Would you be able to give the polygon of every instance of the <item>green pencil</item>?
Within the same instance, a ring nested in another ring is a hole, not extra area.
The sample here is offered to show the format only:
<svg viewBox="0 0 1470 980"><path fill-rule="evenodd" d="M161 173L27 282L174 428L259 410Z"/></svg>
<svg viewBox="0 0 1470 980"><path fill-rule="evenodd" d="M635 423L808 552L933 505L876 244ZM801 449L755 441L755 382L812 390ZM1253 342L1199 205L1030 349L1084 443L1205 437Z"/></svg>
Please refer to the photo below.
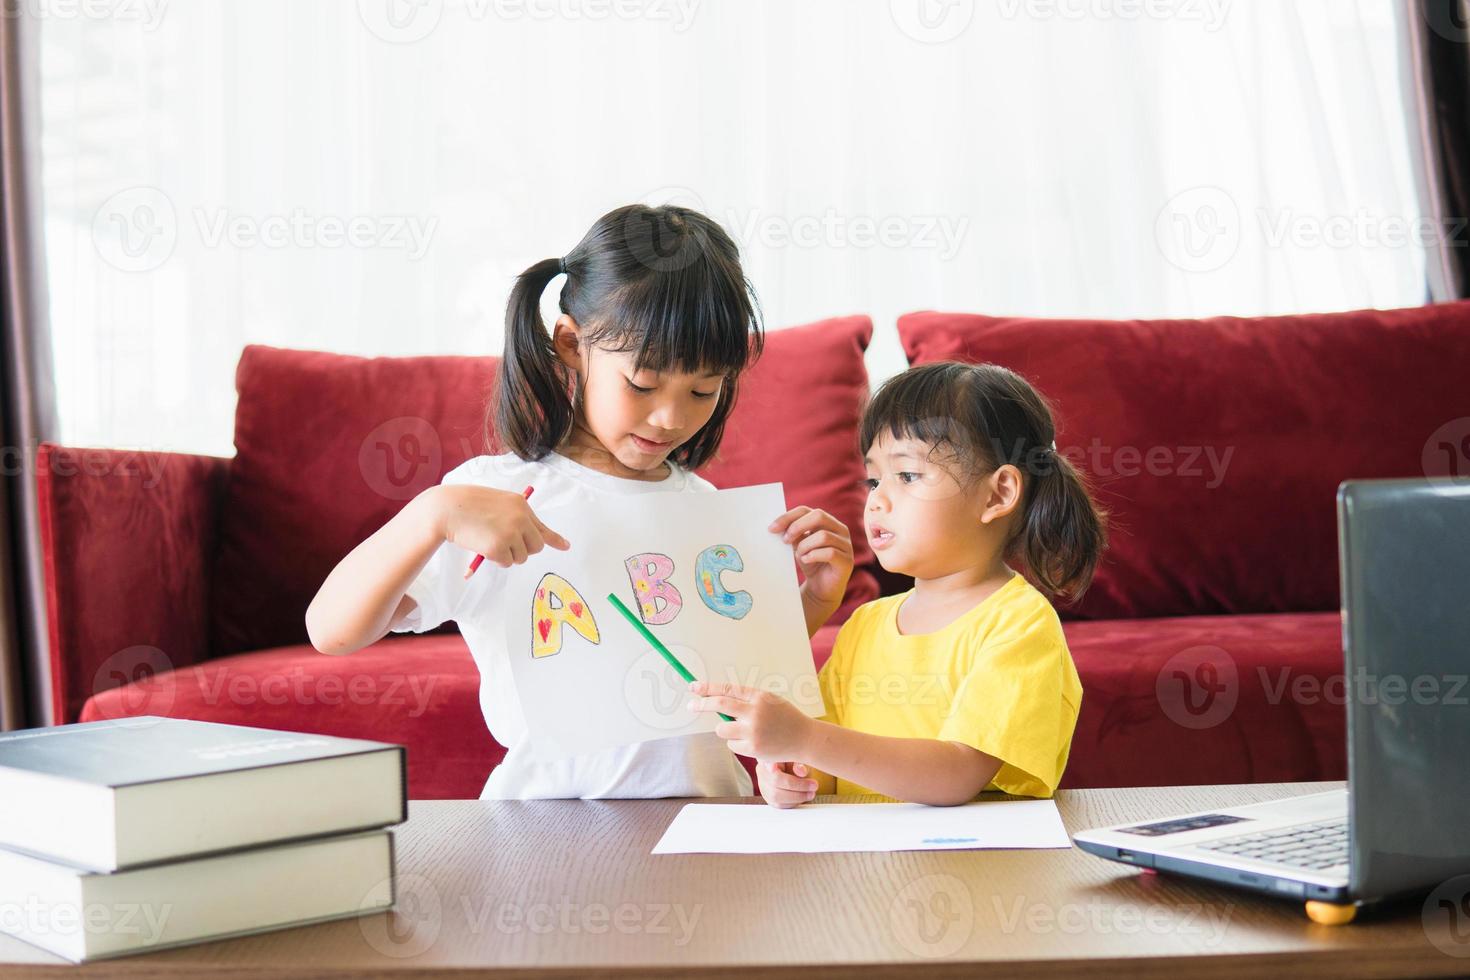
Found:
<svg viewBox="0 0 1470 980"><path fill-rule="evenodd" d="M653 647L678 674L686 682L693 683L696 679L688 670L660 640L649 631L643 622L632 613L616 595L610 593L607 598L629 622ZM726 721L734 721L733 718L723 713L719 713L720 718Z"/></svg>

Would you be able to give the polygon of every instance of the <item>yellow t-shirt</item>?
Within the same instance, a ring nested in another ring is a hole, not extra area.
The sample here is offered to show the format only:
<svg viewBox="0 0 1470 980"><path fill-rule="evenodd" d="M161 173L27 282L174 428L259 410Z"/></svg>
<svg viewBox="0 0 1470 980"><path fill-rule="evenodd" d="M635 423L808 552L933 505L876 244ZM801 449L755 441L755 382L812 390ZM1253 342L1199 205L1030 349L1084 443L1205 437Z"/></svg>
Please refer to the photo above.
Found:
<svg viewBox="0 0 1470 980"><path fill-rule="evenodd" d="M860 606L838 632L832 655L818 676L827 711L824 721L879 736L937 739L959 742L1002 760L1004 764L986 788L1044 798L1053 794L1064 770L1083 691L1056 612L1042 594L1017 573L1004 586L936 632L904 636L897 629L897 610L912 591L875 600ZM839 778L835 790L840 794L870 793L866 788Z"/></svg>

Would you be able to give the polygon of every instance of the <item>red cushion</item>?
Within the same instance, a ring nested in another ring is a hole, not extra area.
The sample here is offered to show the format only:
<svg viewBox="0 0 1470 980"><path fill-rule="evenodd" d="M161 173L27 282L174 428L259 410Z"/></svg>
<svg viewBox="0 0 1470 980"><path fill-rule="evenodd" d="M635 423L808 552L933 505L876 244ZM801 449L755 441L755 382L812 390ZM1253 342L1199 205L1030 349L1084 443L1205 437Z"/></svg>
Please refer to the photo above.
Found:
<svg viewBox="0 0 1470 980"><path fill-rule="evenodd" d="M949 359L998 363L1024 374L1055 405L1059 424L1058 447L1094 476L1101 503L1113 513L1112 544L1101 573L1075 613L1088 618L1331 610L1338 604L1334 490L1345 478L1418 477L1441 462L1435 436L1470 414L1463 367L1470 362L1470 301L1410 309L1242 319L1099 321L918 313L901 317L898 331L912 363Z"/></svg>
<svg viewBox="0 0 1470 980"><path fill-rule="evenodd" d="M151 714L391 742L407 746L412 799L475 799L505 751L486 730L479 699L480 677L463 639L456 634L391 637L345 657L324 656L310 647L294 646L219 658L203 664L155 674L89 698L81 710L81 721ZM829 656L839 626L829 624L812 637L814 661L819 668ZM754 781L754 760L741 758Z"/></svg>
<svg viewBox="0 0 1470 980"><path fill-rule="evenodd" d="M226 657L163 673L93 696L82 708L81 721L151 714L383 741L407 746L410 797L417 799L478 798L488 775L505 754L486 729L479 701L480 676L460 635L428 635L389 638L348 656L324 656L308 646L291 646Z"/></svg>
<svg viewBox="0 0 1470 980"><path fill-rule="evenodd" d="M476 454L501 451L483 437L484 411L493 395L497 357L368 358L249 345L237 368L236 450L223 506L211 609L211 648L216 655L306 642L304 611L327 574L346 553L384 524L414 495L439 482L444 473ZM849 317L771 333L765 354L746 375L717 460L700 471L718 487L785 482L788 501L828 509L851 527L860 527L863 471L855 450L857 420L868 383L862 355L872 329L868 317ZM858 566L838 617L877 595L870 550L860 532L854 535ZM803 411L789 411L799 397Z"/></svg>
<svg viewBox="0 0 1470 980"><path fill-rule="evenodd" d="M1068 788L1265 782L1346 779L1345 700L1340 618L1331 612L1240 616L1210 616L1065 623L1064 630L1085 691L1063 785Z"/></svg>
<svg viewBox="0 0 1470 980"><path fill-rule="evenodd" d="M873 572L875 559L861 527L866 495L861 483L866 475L857 448L857 429L869 383L863 355L872 334L872 322L867 316L849 316L767 333L765 353L742 379L738 403L728 422L718 457L698 472L719 488L774 482L784 482L787 507L805 505L827 510L850 528L856 566L841 609L832 619L839 624L856 606L879 596Z"/></svg>
<svg viewBox="0 0 1470 980"><path fill-rule="evenodd" d="M223 507L211 607L212 651L217 655L306 642L305 610L326 576L342 557L385 523L414 495L439 482L445 472L486 450L481 430L498 358L454 357L365 358L251 345L245 348L237 369L236 451Z"/></svg>

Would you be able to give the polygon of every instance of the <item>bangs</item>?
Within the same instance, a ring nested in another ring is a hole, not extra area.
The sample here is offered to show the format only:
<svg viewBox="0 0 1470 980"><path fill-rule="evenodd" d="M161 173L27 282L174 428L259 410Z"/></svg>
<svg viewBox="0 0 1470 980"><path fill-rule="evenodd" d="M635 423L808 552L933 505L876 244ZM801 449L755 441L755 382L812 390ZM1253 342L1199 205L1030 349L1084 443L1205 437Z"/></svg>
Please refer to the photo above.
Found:
<svg viewBox="0 0 1470 980"><path fill-rule="evenodd" d="M679 269L644 276L614 290L591 332L590 342L606 349L634 354L637 368L659 372L676 371L694 374L711 373L738 377L760 353L762 346L759 315L750 287L738 270L715 270L707 260L699 260Z"/></svg>
<svg viewBox="0 0 1470 980"><path fill-rule="evenodd" d="M965 384L966 366L939 364L910 370L889 380L881 386L870 401L863 415L859 433L860 451L865 457L878 437L887 432L894 439L914 439L935 448L948 447L964 457L975 458L976 453L974 424L975 406L968 404L971 385Z"/></svg>

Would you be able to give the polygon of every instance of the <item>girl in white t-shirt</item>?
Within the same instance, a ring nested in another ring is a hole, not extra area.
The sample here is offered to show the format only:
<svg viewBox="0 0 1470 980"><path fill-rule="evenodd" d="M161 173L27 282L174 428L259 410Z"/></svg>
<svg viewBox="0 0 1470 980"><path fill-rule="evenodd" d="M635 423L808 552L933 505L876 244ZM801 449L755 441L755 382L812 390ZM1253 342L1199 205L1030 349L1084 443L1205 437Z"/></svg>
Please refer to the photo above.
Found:
<svg viewBox="0 0 1470 980"><path fill-rule="evenodd" d="M594 506L604 495L715 489L691 472L713 458L735 400L740 375L761 351L762 333L757 304L730 237L712 220L687 208L632 205L605 214L567 256L539 261L520 275L511 293L493 420L507 454L471 458L407 504L402 511L345 557L326 579L305 615L312 643L321 653L349 654L395 631L422 632L456 620L482 674L481 703L490 732L508 751L480 794L483 799L745 796L753 790L738 760L712 732L668 738L548 762L535 758L529 743L493 597L501 572L548 546L565 550L569 541L537 519L533 508L575 503ZM769 528L791 542L804 574L802 601L809 633L814 633L839 606L853 565L848 528L825 511L799 506L775 518ZM564 274L558 317L549 333L540 315L540 297L553 278ZM464 574L477 553L485 560L472 577Z"/></svg>

